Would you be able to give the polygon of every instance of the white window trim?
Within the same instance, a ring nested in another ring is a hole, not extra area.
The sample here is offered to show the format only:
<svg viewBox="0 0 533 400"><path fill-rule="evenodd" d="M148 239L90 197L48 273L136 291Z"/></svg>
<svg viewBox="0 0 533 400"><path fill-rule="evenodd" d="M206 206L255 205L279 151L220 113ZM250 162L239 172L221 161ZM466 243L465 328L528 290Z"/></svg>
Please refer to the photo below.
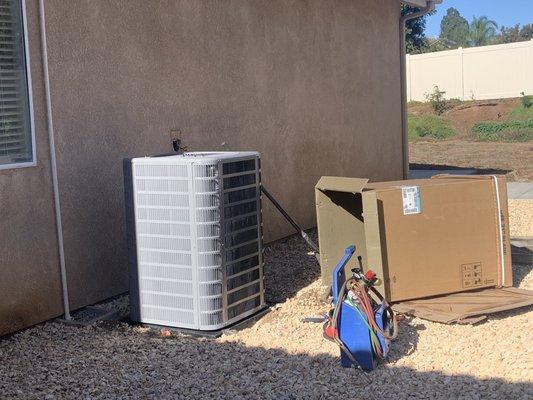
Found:
<svg viewBox="0 0 533 400"><path fill-rule="evenodd" d="M22 19L24 38L24 48L28 97L30 131L32 147L32 161L16 163L0 164L0 170L22 168L29 167L33 167L37 165L36 143L36 139L34 118L33 97L30 63L30 56L28 36L27 21L26 0L21 0L22 6Z"/></svg>

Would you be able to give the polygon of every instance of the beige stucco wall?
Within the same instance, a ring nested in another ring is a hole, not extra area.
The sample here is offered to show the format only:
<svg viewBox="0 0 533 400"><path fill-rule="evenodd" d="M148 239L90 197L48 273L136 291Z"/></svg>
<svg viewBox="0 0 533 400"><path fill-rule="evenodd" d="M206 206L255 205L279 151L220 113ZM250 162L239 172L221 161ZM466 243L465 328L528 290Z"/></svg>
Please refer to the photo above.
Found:
<svg viewBox="0 0 533 400"><path fill-rule="evenodd" d="M46 127L46 113L40 56L39 25L35 23L38 20L38 2L28 2L27 9L29 19L34 22L28 25L28 37L30 46L31 64L37 156L37 166L25 168L0 170L0 336L16 330L56 316L61 312L61 292L50 167L49 160L48 139Z"/></svg>
<svg viewBox="0 0 533 400"><path fill-rule="evenodd" d="M262 153L263 182L295 218L306 228L315 225L313 186L322 174L368 177L375 180L402 178L399 47L398 38L399 4L388 0L332 1L201 1L79 0L68 5L62 0L46 0L51 83L69 287L73 307L78 307L126 291L127 281L121 162L123 157L165 152L171 150L169 135L170 129L181 129L185 145L191 150L221 149L220 144L225 141L235 150L256 149ZM291 233L291 228L264 199L265 237L270 241ZM56 251L51 242L43 246L50 252Z"/></svg>

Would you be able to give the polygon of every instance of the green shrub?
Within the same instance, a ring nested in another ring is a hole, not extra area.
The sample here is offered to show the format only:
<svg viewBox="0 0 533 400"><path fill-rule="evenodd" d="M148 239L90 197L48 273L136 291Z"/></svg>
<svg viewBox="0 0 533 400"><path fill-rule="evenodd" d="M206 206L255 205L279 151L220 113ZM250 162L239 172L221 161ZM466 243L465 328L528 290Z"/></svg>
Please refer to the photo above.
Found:
<svg viewBox="0 0 533 400"><path fill-rule="evenodd" d="M455 134L448 121L447 121L441 117L431 115L417 116L410 114L408 116L408 134L410 139L421 138L421 137L425 138L444 139L454 136Z"/></svg>
<svg viewBox="0 0 533 400"><path fill-rule="evenodd" d="M446 108L451 108L456 107L461 105L466 102L458 98L451 98L446 101Z"/></svg>
<svg viewBox="0 0 533 400"><path fill-rule="evenodd" d="M525 93L523 92L521 92L522 96L521 101L522 106L526 109L530 109L533 105L533 96L531 95L525 95Z"/></svg>
<svg viewBox="0 0 533 400"><path fill-rule="evenodd" d="M533 140L533 119L527 120L515 120L503 122L483 122L475 124L472 129L472 133L478 140L487 141L501 141L520 142Z"/></svg>
<svg viewBox="0 0 533 400"><path fill-rule="evenodd" d="M439 90L438 86L434 86L434 89L432 93L426 93L425 97L430 103L433 109L437 115L441 115L445 111L447 107L447 102L444 97L445 91Z"/></svg>
<svg viewBox="0 0 533 400"><path fill-rule="evenodd" d="M533 107L527 107L522 104L521 105L517 105L510 113L508 117L508 121L512 121L521 120L521 121L533 119Z"/></svg>

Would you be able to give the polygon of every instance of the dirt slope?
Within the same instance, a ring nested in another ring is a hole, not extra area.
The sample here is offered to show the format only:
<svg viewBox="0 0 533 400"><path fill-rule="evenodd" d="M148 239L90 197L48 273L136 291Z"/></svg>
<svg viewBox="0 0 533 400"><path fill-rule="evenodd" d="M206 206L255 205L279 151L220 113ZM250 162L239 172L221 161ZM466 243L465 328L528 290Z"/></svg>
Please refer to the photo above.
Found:
<svg viewBox="0 0 533 400"><path fill-rule="evenodd" d="M482 101L471 101L460 103L451 103L448 109L441 115L449 121L452 127L457 133L457 138L470 136L470 132L473 125L479 122L502 122L506 120L512 110L520 104L520 99L513 99L488 100ZM413 103L408 106L408 112L414 115L420 116L427 115L434 115L434 112L429 103Z"/></svg>
<svg viewBox="0 0 533 400"><path fill-rule="evenodd" d="M410 142L410 162L420 164L432 164L485 169L499 169L508 171L507 175L508 181L533 181L533 143L478 142L462 139L454 139L445 141L429 140Z"/></svg>
<svg viewBox="0 0 533 400"><path fill-rule="evenodd" d="M533 142L486 142L474 141L470 134L472 126L478 122L491 122L505 121L512 110L520 104L520 99L494 100L466 102L452 106L443 115L450 123L458 135L448 140L418 139L410 142L410 163L415 164L442 165L473 168L506 170L508 181L533 181ZM419 116L434 114L429 103L414 103L409 106L409 113Z"/></svg>

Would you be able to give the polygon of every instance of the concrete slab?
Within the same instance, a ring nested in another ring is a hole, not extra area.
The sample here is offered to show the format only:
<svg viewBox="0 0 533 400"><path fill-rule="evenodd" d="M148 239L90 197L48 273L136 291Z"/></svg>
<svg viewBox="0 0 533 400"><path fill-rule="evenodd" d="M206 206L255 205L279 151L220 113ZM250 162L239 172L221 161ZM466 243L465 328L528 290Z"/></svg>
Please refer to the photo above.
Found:
<svg viewBox="0 0 533 400"><path fill-rule="evenodd" d="M508 191L508 198L513 199L533 199L533 182L510 182L507 187Z"/></svg>
<svg viewBox="0 0 533 400"><path fill-rule="evenodd" d="M409 172L409 179L426 179L438 174L445 174L466 175L473 175L477 173L477 170L473 169L411 169Z"/></svg>
<svg viewBox="0 0 533 400"><path fill-rule="evenodd" d="M462 169L457 168L429 169L418 169L414 168L409 170L409 179L426 179L438 174L472 175L476 174L495 173L490 170ZM508 182L508 199L533 199L533 182Z"/></svg>

